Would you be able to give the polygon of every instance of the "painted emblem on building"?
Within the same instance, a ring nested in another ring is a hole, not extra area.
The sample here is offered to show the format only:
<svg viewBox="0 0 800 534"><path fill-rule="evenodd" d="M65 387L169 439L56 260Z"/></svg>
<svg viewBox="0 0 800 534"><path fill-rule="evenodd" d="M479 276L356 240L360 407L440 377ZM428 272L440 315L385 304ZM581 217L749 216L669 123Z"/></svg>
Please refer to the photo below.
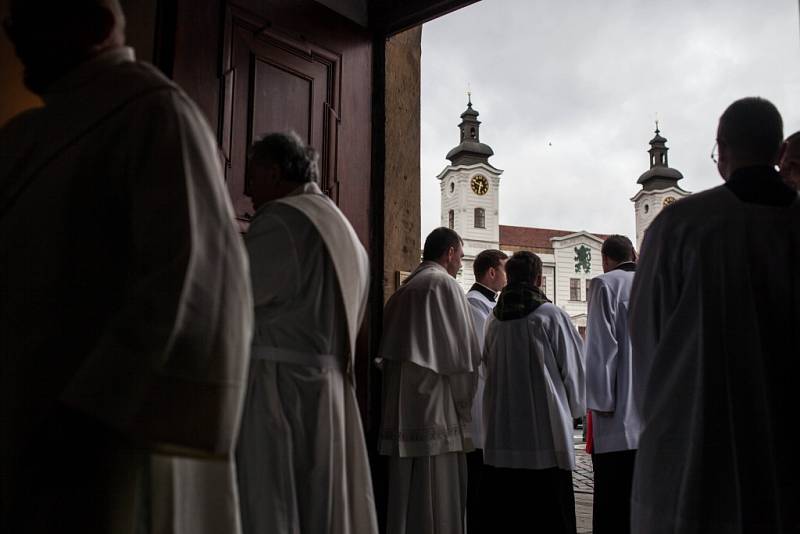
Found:
<svg viewBox="0 0 800 534"><path fill-rule="evenodd" d="M667 196L669 197L664 198L662 204L663 207L665 207L673 203L676 199L672 196Z"/></svg>
<svg viewBox="0 0 800 534"><path fill-rule="evenodd" d="M582 270L588 274L591 270L591 249L585 245L581 245L574 248L575 254L574 260L575 262L575 272L578 273Z"/></svg>

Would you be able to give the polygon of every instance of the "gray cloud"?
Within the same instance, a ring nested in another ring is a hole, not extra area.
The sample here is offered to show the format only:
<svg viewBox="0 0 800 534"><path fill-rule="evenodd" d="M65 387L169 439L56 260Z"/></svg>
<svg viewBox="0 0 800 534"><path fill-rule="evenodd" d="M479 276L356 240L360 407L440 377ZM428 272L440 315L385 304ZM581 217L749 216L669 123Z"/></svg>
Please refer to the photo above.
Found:
<svg viewBox="0 0 800 534"><path fill-rule="evenodd" d="M481 140L494 148L491 164L505 170L501 182L501 224L634 234L633 206L629 199L638 189L636 178L649 167L647 151L658 112L662 133L668 140L670 164L685 175L681 187L696 192L721 183L709 156L714 143L717 118L728 104L742 96L757 95L770 99L782 111L786 134L800 129L800 21L797 0L757 2L746 0L676 0L670 1L616 0L609 2L565 1L485 0L423 26L422 73L422 235L440 224L440 201L437 174L448 164L444 154L458 142L458 117L465 107L467 83L472 87L474 107L482 114Z"/></svg>

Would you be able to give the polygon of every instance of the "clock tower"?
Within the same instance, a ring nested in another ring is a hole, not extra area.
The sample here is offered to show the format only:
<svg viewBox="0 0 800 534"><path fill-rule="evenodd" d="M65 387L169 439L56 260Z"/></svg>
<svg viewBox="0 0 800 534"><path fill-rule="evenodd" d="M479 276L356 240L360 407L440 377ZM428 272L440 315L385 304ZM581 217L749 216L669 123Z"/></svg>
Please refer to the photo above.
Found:
<svg viewBox="0 0 800 534"><path fill-rule="evenodd" d="M682 189L677 183L684 176L677 170L669 167L667 153L669 149L666 146L667 139L661 136L657 120L656 122L655 136L649 143L651 147L648 151L650 156L650 169L640 176L637 183L641 185L641 189L631 200L635 205L637 250L640 249L645 231L650 224L664 207L677 200L690 195L691 193Z"/></svg>
<svg viewBox="0 0 800 534"><path fill-rule="evenodd" d="M463 267L457 279L466 290L474 283L472 263L476 255L487 248L499 249L499 194L500 176L503 171L492 166L487 160L495 153L488 145L480 142L480 122L478 118L479 113L473 108L470 95L466 109L461 115L461 122L458 126L460 133L460 143L445 156L451 163L436 177L440 181L441 201L441 225L454 229L464 239L464 252Z"/></svg>

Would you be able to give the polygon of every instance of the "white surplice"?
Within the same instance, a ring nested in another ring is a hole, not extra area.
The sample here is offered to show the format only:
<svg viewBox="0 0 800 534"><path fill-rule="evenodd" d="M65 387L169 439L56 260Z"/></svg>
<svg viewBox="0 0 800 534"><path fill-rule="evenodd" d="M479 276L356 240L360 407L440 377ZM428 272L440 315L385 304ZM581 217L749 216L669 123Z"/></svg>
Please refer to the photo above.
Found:
<svg viewBox="0 0 800 534"><path fill-rule="evenodd" d="M540 469L556 467L566 470L574 470L573 419L585 415L585 385L582 341L566 312L550 303L543 303L525 317L502 321L493 315L487 321L484 355L487 376L484 397L484 412L486 435L484 450L484 463L498 467Z"/></svg>
<svg viewBox="0 0 800 534"><path fill-rule="evenodd" d="M0 389L3 426L2 453L2 521L17 521L15 531L210 533L239 531L238 511L232 455L243 395L252 313L247 263L220 167L214 138L197 107L172 83L151 66L134 61L132 49L118 47L84 63L55 83L43 97L46 105L16 117L0 131L0 297L0 338L3 366ZM64 426L67 417L76 427Z"/></svg>
<svg viewBox="0 0 800 534"><path fill-rule="evenodd" d="M374 500L364 437L351 372L355 340L365 309L370 267L366 253L344 214L312 183L299 187L292 195L260 207L245 238L250 259L255 308L255 326L250 377L237 453L237 466L242 509L243 530L245 534L320 532L336 534L378 532Z"/></svg>
<svg viewBox="0 0 800 534"><path fill-rule="evenodd" d="M678 201L663 210L646 232L631 298L631 330L634 352L634 384L643 424L636 460L632 501L632 532L698 534L798 531L797 505L800 500L800 474L795 443L785 434L797 421L797 394L800 312L800 200L785 208L742 202L724 185Z"/></svg>
<svg viewBox="0 0 800 534"><path fill-rule="evenodd" d="M631 370L632 351L628 325L628 315L630 294L635 272L631 270L624 270L624 266L634 264L628 263L592 279L589 301L585 347L587 408L596 412L613 412L609 414L592 413L593 448L594 454L637 449L641 424L634 397Z"/></svg>
<svg viewBox="0 0 800 534"><path fill-rule="evenodd" d="M480 350L483 351L486 322L496 303L477 290L470 290L466 294L479 343ZM474 447L478 449L483 449L485 437L483 422L483 395L485 387L485 371L482 365L479 369L476 391L472 407L472 431Z"/></svg>
<svg viewBox="0 0 800 534"><path fill-rule="evenodd" d="M471 407L476 385L476 374L480 361L479 345L465 295L453 277L438 263L427 261L421 264L388 301L384 313L384 327L380 353L384 377L380 453L390 456L388 533L436 532L447 533L464 532L466 500L466 470L465 453L473 450L471 431Z"/></svg>

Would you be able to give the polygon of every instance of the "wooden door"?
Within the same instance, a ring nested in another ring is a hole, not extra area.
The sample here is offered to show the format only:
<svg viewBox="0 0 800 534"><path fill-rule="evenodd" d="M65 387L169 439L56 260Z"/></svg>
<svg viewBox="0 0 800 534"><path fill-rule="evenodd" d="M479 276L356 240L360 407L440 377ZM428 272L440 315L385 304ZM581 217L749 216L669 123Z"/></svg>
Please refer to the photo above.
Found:
<svg viewBox="0 0 800 534"><path fill-rule="evenodd" d="M162 24L174 24L174 40L162 46L168 60L160 63L198 104L217 133L225 165L225 176L239 222L244 229L254 210L244 191L247 149L252 142L266 132L293 130L320 153L321 187L338 205L350 221L374 262L382 251L382 226L373 231L372 142L372 33L313 0L203 0L163 0ZM378 321L362 328L356 359L357 397L366 422L369 426L368 406L369 378L368 332L377 333ZM373 265L373 273L382 273L382 265ZM380 299L373 299L371 306L380 306Z"/></svg>
<svg viewBox="0 0 800 534"><path fill-rule="evenodd" d="M320 188L339 204L339 178L336 166L340 100L341 56L307 40L301 41L289 34L276 29L261 18L241 8L227 7L224 31L223 84L221 127L221 143L226 162L226 178L238 218L245 223L254 213L249 199L244 193L247 148L265 133L293 131L319 152Z"/></svg>

